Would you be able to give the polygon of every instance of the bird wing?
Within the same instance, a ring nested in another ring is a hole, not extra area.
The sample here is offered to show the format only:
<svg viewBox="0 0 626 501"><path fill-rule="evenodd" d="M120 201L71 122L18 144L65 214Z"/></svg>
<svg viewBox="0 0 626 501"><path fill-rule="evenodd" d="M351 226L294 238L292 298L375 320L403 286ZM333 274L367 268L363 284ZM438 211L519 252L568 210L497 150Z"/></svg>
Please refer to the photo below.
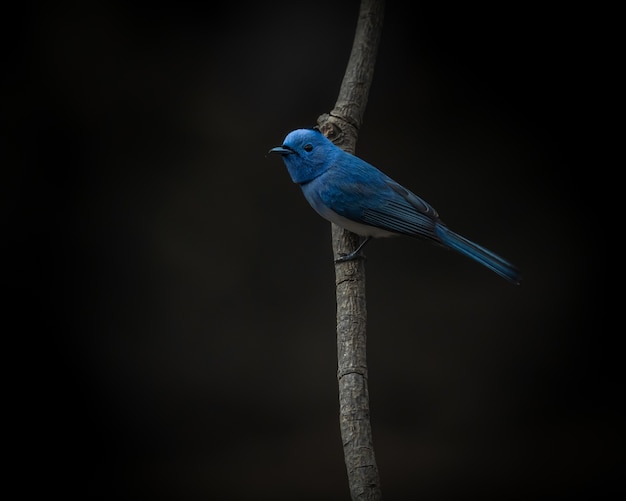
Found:
<svg viewBox="0 0 626 501"><path fill-rule="evenodd" d="M438 217L437 212L421 198L392 181L386 181L388 189L378 196L374 204L365 204L362 210L361 219L363 223L383 228L393 232L411 236L418 236L438 240L434 230Z"/></svg>
<svg viewBox="0 0 626 501"><path fill-rule="evenodd" d="M335 168L321 176L319 180L323 185L319 192L320 198L327 207L344 217L359 223L380 228L393 233L426 238L439 241L434 229L438 219L438 214L429 204L369 164L358 162L349 166L349 170Z"/></svg>

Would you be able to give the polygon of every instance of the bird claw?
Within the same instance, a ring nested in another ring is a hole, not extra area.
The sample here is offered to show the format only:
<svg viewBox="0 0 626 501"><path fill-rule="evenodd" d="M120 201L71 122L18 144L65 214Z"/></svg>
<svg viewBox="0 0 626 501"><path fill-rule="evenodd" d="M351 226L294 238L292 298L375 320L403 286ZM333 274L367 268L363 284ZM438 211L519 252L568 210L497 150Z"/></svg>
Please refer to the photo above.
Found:
<svg viewBox="0 0 626 501"><path fill-rule="evenodd" d="M357 251L347 254L340 253L340 257L334 260L334 264L350 261L359 259L366 260L366 257L362 254Z"/></svg>

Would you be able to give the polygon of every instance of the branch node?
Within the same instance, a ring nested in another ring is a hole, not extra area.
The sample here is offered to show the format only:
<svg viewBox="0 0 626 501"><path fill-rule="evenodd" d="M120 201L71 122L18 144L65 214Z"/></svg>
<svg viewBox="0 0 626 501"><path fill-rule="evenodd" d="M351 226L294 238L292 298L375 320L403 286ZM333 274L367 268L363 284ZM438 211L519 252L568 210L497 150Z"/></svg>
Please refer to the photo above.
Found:
<svg viewBox="0 0 626 501"><path fill-rule="evenodd" d="M345 376L349 374L357 374L361 376L367 380L368 378L368 371L367 367L363 366L351 366L349 367L342 367L338 369L337 374L337 379L340 380Z"/></svg>
<svg viewBox="0 0 626 501"><path fill-rule="evenodd" d="M317 122L319 130L330 140L336 145L352 153L355 151L356 139L358 135L358 126L348 118L340 114L334 110L329 113L325 113L319 116Z"/></svg>

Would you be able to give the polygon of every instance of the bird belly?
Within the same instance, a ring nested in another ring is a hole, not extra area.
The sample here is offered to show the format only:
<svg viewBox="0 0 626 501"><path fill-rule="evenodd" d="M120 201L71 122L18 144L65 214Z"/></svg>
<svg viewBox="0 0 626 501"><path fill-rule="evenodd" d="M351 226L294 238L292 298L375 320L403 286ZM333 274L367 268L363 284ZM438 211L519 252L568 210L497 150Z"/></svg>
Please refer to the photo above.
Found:
<svg viewBox="0 0 626 501"><path fill-rule="evenodd" d="M377 227L357 222L340 215L329 209L326 209L325 215L318 211L324 218L341 227L361 236L378 238L382 238L394 236L398 234Z"/></svg>
<svg viewBox="0 0 626 501"><path fill-rule="evenodd" d="M325 205L318 193L313 189L311 185L302 186L304 196L309 203L320 216L329 221L360 236L380 238L385 237L397 236L398 234L387 230L352 220L339 214Z"/></svg>

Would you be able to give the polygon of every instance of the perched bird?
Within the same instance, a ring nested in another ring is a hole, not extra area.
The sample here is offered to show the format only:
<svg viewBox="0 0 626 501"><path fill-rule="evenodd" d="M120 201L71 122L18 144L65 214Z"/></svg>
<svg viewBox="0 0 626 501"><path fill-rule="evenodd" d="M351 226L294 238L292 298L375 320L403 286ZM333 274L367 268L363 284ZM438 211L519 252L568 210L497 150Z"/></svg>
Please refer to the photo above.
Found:
<svg viewBox="0 0 626 501"><path fill-rule="evenodd" d="M323 218L365 238L354 252L341 257L336 261L344 261L361 257L359 252L371 238L401 235L425 239L456 251L473 259L514 284L520 284L520 274L517 268L496 254L452 231L441 221L436 210L422 199L367 162L339 148L316 129L298 129L289 133L281 146L270 149L268 153L276 153L281 155L293 182L299 184L307 201Z"/></svg>

